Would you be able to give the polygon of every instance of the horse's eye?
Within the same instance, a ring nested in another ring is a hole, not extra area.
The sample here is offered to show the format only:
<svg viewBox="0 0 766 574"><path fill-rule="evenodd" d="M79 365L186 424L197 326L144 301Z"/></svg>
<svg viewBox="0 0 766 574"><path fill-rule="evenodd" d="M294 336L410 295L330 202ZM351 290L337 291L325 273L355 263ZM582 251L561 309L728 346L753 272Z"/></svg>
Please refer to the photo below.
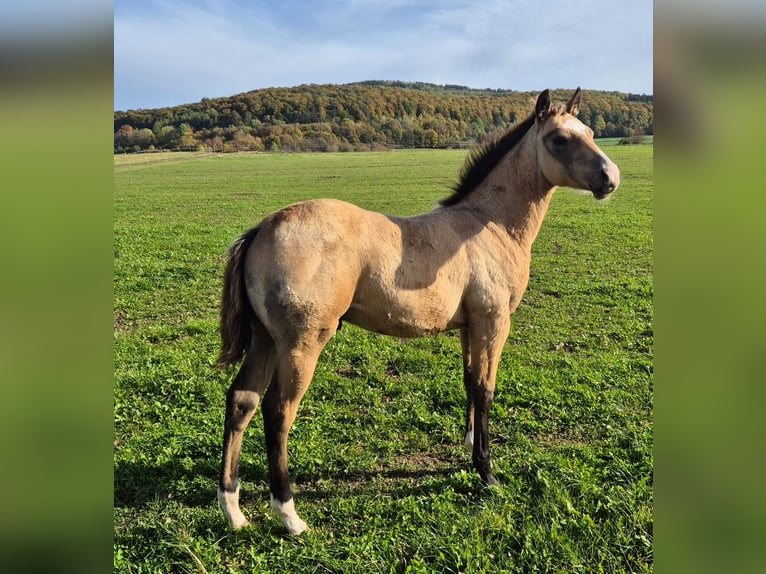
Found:
<svg viewBox="0 0 766 574"><path fill-rule="evenodd" d="M563 146L567 144L567 140L565 137L561 136L555 136L552 141L555 146Z"/></svg>

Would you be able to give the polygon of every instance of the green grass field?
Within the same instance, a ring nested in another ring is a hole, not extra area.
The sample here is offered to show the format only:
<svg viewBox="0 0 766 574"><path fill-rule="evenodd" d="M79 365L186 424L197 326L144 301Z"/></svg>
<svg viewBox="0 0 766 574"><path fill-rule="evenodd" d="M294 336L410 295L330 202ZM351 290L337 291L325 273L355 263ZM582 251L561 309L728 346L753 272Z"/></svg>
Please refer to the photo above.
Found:
<svg viewBox="0 0 766 574"><path fill-rule="evenodd" d="M298 538L287 537L280 521L270 512L261 414L257 414L246 435L241 464L241 504L253 527L230 532L216 501L225 394L232 375L212 369L218 350L218 307L225 251L236 236L279 207L308 198L337 197L371 209L405 215L431 210L457 176L466 151L409 151L338 154L174 154L141 161L114 156L114 567L117 572L151 573L184 572L480 572L545 573L648 572L652 570L653 487L652 468L652 264L653 146L609 146L608 153L622 170L622 186L611 199L599 203L587 194L559 189L534 247L529 289L516 315L500 367L490 425L494 470L503 488L483 489L462 443L464 398L458 333L411 341L382 337L346 324L325 349L291 435L290 462L298 511L314 529Z"/></svg>

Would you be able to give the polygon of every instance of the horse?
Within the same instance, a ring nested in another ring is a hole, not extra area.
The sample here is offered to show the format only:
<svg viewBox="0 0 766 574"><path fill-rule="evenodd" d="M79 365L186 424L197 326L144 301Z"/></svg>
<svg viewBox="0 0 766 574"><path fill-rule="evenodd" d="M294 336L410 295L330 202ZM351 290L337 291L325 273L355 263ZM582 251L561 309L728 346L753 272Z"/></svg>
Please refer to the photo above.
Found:
<svg viewBox="0 0 766 574"><path fill-rule="evenodd" d="M345 321L380 334L406 338L423 337L459 329L466 401L464 442L471 451L473 464L485 486L498 485L491 466L488 416L493 401L499 358L510 331L510 318L522 299L529 280L531 249L557 186L589 190L597 200L608 196L619 187L620 170L595 144L592 130L576 119L583 96L579 86L567 104L553 104L548 89L539 94L529 117L469 153L453 191L432 211L412 217L398 217L370 211L336 199L319 199L293 204L273 213L238 238L230 247L224 272L220 330L221 349L217 364L223 368L242 363L226 395L222 463L217 498L230 527L236 529L250 524L239 507L239 464L243 435L258 406L262 403L271 505L290 534L297 535L310 528L296 513L288 468L288 436L301 400L311 381L321 350Z"/></svg>

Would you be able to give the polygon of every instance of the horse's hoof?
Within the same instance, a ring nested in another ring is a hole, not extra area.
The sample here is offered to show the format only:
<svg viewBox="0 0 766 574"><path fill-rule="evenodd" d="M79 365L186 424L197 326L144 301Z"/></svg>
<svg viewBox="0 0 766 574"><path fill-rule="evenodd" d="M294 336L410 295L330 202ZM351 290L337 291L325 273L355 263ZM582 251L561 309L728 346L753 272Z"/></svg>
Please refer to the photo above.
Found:
<svg viewBox="0 0 766 574"><path fill-rule="evenodd" d="M288 532L291 536L298 536L304 532L312 531L311 529L305 522L301 521L301 523L296 525L294 524L287 526Z"/></svg>
<svg viewBox="0 0 766 574"><path fill-rule="evenodd" d="M493 474L488 474L487 476L482 479L487 487L499 487L500 485L499 481L495 478Z"/></svg>
<svg viewBox="0 0 766 574"><path fill-rule="evenodd" d="M271 506L275 513L279 516L290 535L298 535L310 529L308 525L299 517L295 510L293 498L284 503L276 499L272 495L271 502Z"/></svg>
<svg viewBox="0 0 766 574"><path fill-rule="evenodd" d="M229 527L235 530L250 525L250 523L241 511L239 505L239 486L237 485L235 491L226 491L218 489L217 497L220 505L225 515Z"/></svg>

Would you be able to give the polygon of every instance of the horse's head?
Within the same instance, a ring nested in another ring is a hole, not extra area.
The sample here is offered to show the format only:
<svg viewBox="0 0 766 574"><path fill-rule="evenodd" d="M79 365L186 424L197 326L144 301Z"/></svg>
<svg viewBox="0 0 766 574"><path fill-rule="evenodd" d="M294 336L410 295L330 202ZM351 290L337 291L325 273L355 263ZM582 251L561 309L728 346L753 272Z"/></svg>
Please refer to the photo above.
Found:
<svg viewBox="0 0 766 574"><path fill-rule="evenodd" d="M580 87L565 106L552 106L549 90L542 91L537 100L535 110L538 164L544 177L553 185L590 190L597 199L603 199L618 188L620 180L620 173L618 168L596 145L593 138L593 131L576 118L579 111L582 95Z"/></svg>

